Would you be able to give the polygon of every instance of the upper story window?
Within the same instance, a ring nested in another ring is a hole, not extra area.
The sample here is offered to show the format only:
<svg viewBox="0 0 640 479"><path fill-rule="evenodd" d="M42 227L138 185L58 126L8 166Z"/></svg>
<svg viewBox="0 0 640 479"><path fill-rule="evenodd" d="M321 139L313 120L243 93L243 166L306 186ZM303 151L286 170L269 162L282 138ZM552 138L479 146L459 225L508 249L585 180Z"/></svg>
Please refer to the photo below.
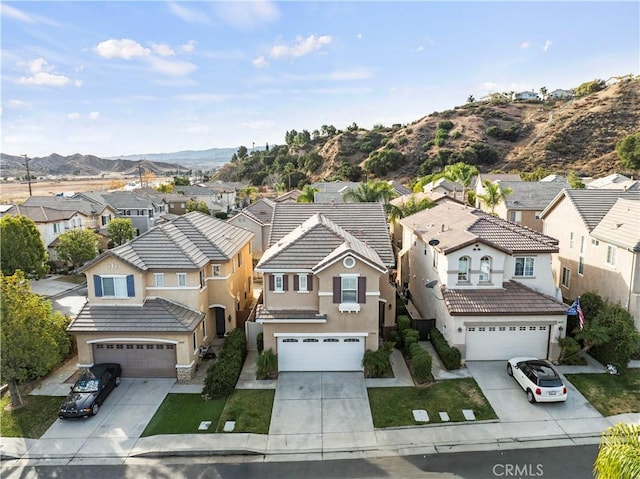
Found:
<svg viewBox="0 0 640 479"><path fill-rule="evenodd" d="M185 273L175 273L177 274L177 278L178 286L181 287L186 287L187 285L187 274Z"/></svg>
<svg viewBox="0 0 640 479"><path fill-rule="evenodd" d="M572 232L570 232L569 243L569 248L572 249L574 248L575 244L575 240L574 233Z"/></svg>
<svg viewBox="0 0 640 479"><path fill-rule="evenodd" d="M164 273L154 273L155 286L158 287L163 287L164 285Z"/></svg>
<svg viewBox="0 0 640 479"><path fill-rule="evenodd" d="M274 274L272 275L273 281L273 286L272 290L276 292L284 292L285 290L285 277L283 274L279 273L278 274Z"/></svg>
<svg viewBox="0 0 640 479"><path fill-rule="evenodd" d="M239 252L237 258L238 267L240 267L242 264L242 257L241 252Z"/></svg>
<svg viewBox="0 0 640 479"><path fill-rule="evenodd" d="M357 299L358 285L358 277L353 275L347 276L341 276L341 303L356 303L358 298Z"/></svg>
<svg viewBox="0 0 640 479"><path fill-rule="evenodd" d="M218 277L221 276L221 267L219 264L216 264L212 265L212 274L214 277Z"/></svg>
<svg viewBox="0 0 640 479"><path fill-rule="evenodd" d="M509 220L513 222L521 222L522 220L522 212L520 211L510 211L509 214Z"/></svg>
<svg viewBox="0 0 640 479"><path fill-rule="evenodd" d="M205 274L204 270L200 270L199 273L200 287L203 288L205 287Z"/></svg>
<svg viewBox="0 0 640 479"><path fill-rule="evenodd" d="M298 291L304 292L308 291L308 278L307 274L299 274L297 275L298 285Z"/></svg>
<svg viewBox="0 0 640 479"><path fill-rule="evenodd" d="M570 287L570 284L571 270L565 267L562 268L561 284L563 287L568 288Z"/></svg>
<svg viewBox="0 0 640 479"><path fill-rule="evenodd" d="M534 270L535 258L531 257L515 257L515 271L514 275L521 277L530 277L534 276Z"/></svg>
<svg viewBox="0 0 640 479"><path fill-rule="evenodd" d="M60 223L53 223L53 232L56 233L56 234L61 232L62 228Z"/></svg>
<svg viewBox="0 0 640 479"><path fill-rule="evenodd" d="M616 262L616 247L611 245L607 245L607 252L606 263L611 266L615 266Z"/></svg>
<svg viewBox="0 0 640 479"><path fill-rule="evenodd" d="M542 211L536 211L535 214L535 219L537 220L541 219L541 217Z"/></svg>
<svg viewBox="0 0 640 479"><path fill-rule="evenodd" d="M585 240L585 236L581 236L580 247L580 252L582 255L585 251L585 246L586 242Z"/></svg>
<svg viewBox="0 0 640 479"><path fill-rule="evenodd" d="M104 226L108 225L110 221L111 218L110 215L102 215L101 218L101 225Z"/></svg>
<svg viewBox="0 0 640 479"><path fill-rule="evenodd" d="M469 257L464 256L464 257L459 258L458 263L458 282L469 282L469 277L470 261Z"/></svg>
<svg viewBox="0 0 640 479"><path fill-rule="evenodd" d="M491 258L488 256L483 256L480 261L480 269L479 282L491 282Z"/></svg>
<svg viewBox="0 0 640 479"><path fill-rule="evenodd" d="M120 298L132 297L135 296L134 279L133 275L109 275L107 276L93 275L95 297Z"/></svg>

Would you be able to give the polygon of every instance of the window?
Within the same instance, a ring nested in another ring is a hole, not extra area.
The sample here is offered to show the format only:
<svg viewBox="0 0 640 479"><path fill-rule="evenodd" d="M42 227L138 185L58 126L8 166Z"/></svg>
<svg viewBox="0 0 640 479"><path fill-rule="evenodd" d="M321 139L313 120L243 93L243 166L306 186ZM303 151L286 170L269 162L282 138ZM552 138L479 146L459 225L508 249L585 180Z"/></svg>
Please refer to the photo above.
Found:
<svg viewBox="0 0 640 479"><path fill-rule="evenodd" d="M186 287L187 283L187 274L185 273L177 273L177 279L179 288L180 287Z"/></svg>
<svg viewBox="0 0 640 479"><path fill-rule="evenodd" d="M218 277L221 276L221 266L217 264L213 264L215 265L212 265L212 274L214 277Z"/></svg>
<svg viewBox="0 0 640 479"><path fill-rule="evenodd" d="M206 320L204 320L201 322L201 326L202 334L203 339L207 337L206 322Z"/></svg>
<svg viewBox="0 0 640 479"><path fill-rule="evenodd" d="M102 289L102 297L127 297L127 281L125 276L105 276L101 277Z"/></svg>
<svg viewBox="0 0 640 479"><path fill-rule="evenodd" d="M357 303L357 276L341 276L341 303Z"/></svg>
<svg viewBox="0 0 640 479"><path fill-rule="evenodd" d="M611 266L615 266L616 258L616 247L614 246L608 245L607 248L607 252L606 263Z"/></svg>
<svg viewBox="0 0 640 479"><path fill-rule="evenodd" d="M60 233L61 231L61 224L57 223L54 223L53 226L53 230L54 234Z"/></svg>
<svg viewBox="0 0 640 479"><path fill-rule="evenodd" d="M580 252L582 255L585 251L585 246L586 242L585 240L585 236L581 236L580 247Z"/></svg>
<svg viewBox="0 0 640 479"><path fill-rule="evenodd" d="M157 287L163 287L164 285L164 273L154 273L155 285Z"/></svg>
<svg viewBox="0 0 640 479"><path fill-rule="evenodd" d="M487 256L483 256L480 261L480 269L479 282L491 282L491 258Z"/></svg>
<svg viewBox="0 0 640 479"><path fill-rule="evenodd" d="M573 249L575 245L574 234L573 232L570 232L569 244L569 248L572 249Z"/></svg>
<svg viewBox="0 0 640 479"><path fill-rule="evenodd" d="M307 274L298 274L298 291L304 292L308 291L307 282L308 278Z"/></svg>
<svg viewBox="0 0 640 479"><path fill-rule="evenodd" d="M509 220L513 222L521 222L522 220L522 212L520 211L510 211L509 214Z"/></svg>
<svg viewBox="0 0 640 479"><path fill-rule="evenodd" d="M582 256L579 257L578 268L578 274L580 275L584 275L584 257Z"/></svg>
<svg viewBox="0 0 640 479"><path fill-rule="evenodd" d="M566 288L570 288L570 281L571 271L567 268L563 267L562 270L561 285Z"/></svg>
<svg viewBox="0 0 640 479"><path fill-rule="evenodd" d="M205 274L204 270L200 270L199 273L200 287L203 288L205 287Z"/></svg>
<svg viewBox="0 0 640 479"><path fill-rule="evenodd" d="M538 220L541 218L542 211L536 211L535 214L535 219Z"/></svg>
<svg viewBox="0 0 640 479"><path fill-rule="evenodd" d="M515 257L515 276L526 277L532 277L534 274L534 257Z"/></svg>
<svg viewBox="0 0 640 479"><path fill-rule="evenodd" d="M197 348L197 333L195 330L192 334L192 342L193 350L195 351Z"/></svg>
<svg viewBox="0 0 640 479"><path fill-rule="evenodd" d="M458 282L465 282L469 281L469 273L470 261L467 256L459 258L458 271Z"/></svg>
<svg viewBox="0 0 640 479"><path fill-rule="evenodd" d="M277 292L283 292L284 290L284 275L282 274L274 274L273 277L274 282L274 286L273 290Z"/></svg>
<svg viewBox="0 0 640 479"><path fill-rule="evenodd" d="M591 241L592 245L599 246L599 240L591 238L593 239Z"/></svg>
<svg viewBox="0 0 640 479"><path fill-rule="evenodd" d="M102 215L101 218L101 225L104 226L108 225L108 224L110 221L110 215Z"/></svg>
<svg viewBox="0 0 640 479"><path fill-rule="evenodd" d="M239 253L237 259L238 266L239 268L242 264L242 260L241 253Z"/></svg>

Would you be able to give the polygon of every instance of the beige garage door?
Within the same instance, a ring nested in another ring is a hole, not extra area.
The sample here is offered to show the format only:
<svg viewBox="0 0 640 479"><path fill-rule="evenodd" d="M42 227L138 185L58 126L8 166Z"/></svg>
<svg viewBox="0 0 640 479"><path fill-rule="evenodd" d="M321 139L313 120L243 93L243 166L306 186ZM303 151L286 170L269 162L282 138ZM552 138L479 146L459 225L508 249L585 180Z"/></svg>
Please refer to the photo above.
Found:
<svg viewBox="0 0 640 479"><path fill-rule="evenodd" d="M99 343L93 345L93 351L94 363L114 362L121 364L123 377L176 377L176 356L175 345L171 344L129 343Z"/></svg>

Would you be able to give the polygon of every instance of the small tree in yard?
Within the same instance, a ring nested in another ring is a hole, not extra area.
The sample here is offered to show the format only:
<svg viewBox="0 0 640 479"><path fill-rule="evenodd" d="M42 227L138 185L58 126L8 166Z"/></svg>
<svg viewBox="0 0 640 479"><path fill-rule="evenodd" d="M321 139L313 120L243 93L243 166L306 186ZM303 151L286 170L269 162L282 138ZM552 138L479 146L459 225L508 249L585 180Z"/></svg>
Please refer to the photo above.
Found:
<svg viewBox="0 0 640 479"><path fill-rule="evenodd" d="M0 308L0 329L2 350L0 372L2 379L8 383L12 406L19 409L23 404L18 387L19 383L44 376L60 363L69 352L71 347L71 339L66 333L68 318L61 313L53 310L51 302L31 292L30 284L21 271L17 271L13 276L0 275L2 301Z"/></svg>
<svg viewBox="0 0 640 479"><path fill-rule="evenodd" d="M607 330L609 337L609 341L596 345L592 350L592 356L603 364L611 364L619 370L626 368L631 358L637 349L640 341L640 336L635 327L633 318L625 309L618 305L608 305L605 309L601 310L594 318L596 322Z"/></svg>
<svg viewBox="0 0 640 479"><path fill-rule="evenodd" d="M77 228L68 231L62 234L58 238L58 243L56 247L56 253L61 260L71 264L72 269L76 269L86 262L94 258L98 255L98 251L99 237L93 230Z"/></svg>
<svg viewBox="0 0 640 479"><path fill-rule="evenodd" d="M16 216L8 215L0 218L0 260L2 273L6 275L13 275L18 269L22 270L27 278L34 279L41 279L48 271L47 263L48 257L41 236L34 222L26 216L20 215Z"/></svg>
<svg viewBox="0 0 640 479"><path fill-rule="evenodd" d="M133 226L131 219L125 218L117 218L110 221L107 227L107 231L110 238L110 245L117 246L124 244L133 239L134 239L136 232Z"/></svg>
<svg viewBox="0 0 640 479"><path fill-rule="evenodd" d="M207 205L204 201L192 199L187 202L186 207L186 211L189 212L196 211L209 215L210 213L209 209Z"/></svg>

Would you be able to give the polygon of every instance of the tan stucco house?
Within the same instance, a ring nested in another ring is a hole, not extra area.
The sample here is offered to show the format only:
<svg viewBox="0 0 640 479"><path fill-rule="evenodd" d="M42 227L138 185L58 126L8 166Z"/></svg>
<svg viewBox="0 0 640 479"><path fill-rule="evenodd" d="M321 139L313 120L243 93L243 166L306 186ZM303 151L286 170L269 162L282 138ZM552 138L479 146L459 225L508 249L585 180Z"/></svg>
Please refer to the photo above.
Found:
<svg viewBox="0 0 640 479"><path fill-rule="evenodd" d="M100 362L116 362L122 364L123 376L191 378L200 362L200 348L208 346L215 336L221 336L236 327L237 311L249 309L253 301L251 246L252 233L223 221L198 212L192 212L156 227L126 244L107 251L80 269L87 277L87 302L68 328L77 341L79 368L86 368Z"/></svg>

